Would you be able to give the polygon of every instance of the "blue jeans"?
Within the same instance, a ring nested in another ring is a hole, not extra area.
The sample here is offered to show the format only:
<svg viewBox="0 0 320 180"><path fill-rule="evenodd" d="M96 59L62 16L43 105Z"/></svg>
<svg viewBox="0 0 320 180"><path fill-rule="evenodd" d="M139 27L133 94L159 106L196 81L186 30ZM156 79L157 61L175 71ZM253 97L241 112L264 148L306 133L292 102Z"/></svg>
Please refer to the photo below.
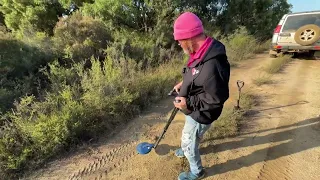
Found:
<svg viewBox="0 0 320 180"><path fill-rule="evenodd" d="M182 133L181 143L181 147L183 151L185 156L188 160L190 165L190 169L193 174L197 175L201 172L203 168L200 155L199 148L198 149L201 140L205 132L210 128L211 124L207 125L203 124L201 124L197 122L189 116L186 116L186 119L184 127Z"/></svg>

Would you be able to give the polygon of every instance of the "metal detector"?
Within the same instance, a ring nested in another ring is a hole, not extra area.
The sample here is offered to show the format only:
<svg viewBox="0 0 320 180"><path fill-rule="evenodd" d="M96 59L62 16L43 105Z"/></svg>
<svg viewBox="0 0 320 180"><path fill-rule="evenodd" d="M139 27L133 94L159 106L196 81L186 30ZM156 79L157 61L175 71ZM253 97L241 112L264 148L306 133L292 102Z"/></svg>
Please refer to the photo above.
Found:
<svg viewBox="0 0 320 180"><path fill-rule="evenodd" d="M161 135L154 144L149 143L147 142L143 142L139 144L138 145L136 148L139 154L140 154L144 155L149 153L152 149L152 148L156 149L156 148L166 132L169 126L173 120L179 110L179 109L175 107L173 110L171 115L165 126L163 131ZM170 91L168 95L170 96L174 96L178 95L174 92L176 90L172 89L174 90ZM178 102L180 101L175 101Z"/></svg>

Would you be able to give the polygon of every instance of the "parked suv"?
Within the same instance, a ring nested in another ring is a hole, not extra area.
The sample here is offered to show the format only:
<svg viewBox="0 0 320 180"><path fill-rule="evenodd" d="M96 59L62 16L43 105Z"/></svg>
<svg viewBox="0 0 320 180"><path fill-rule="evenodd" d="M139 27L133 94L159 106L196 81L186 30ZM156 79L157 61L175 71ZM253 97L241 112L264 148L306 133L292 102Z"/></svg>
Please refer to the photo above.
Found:
<svg viewBox="0 0 320 180"><path fill-rule="evenodd" d="M280 21L274 31L271 48L269 53L271 57L276 57L280 53L293 53L295 54L301 52L306 52L313 56L320 53L320 11L311 11L307 12L303 12L297 13L285 14Z"/></svg>

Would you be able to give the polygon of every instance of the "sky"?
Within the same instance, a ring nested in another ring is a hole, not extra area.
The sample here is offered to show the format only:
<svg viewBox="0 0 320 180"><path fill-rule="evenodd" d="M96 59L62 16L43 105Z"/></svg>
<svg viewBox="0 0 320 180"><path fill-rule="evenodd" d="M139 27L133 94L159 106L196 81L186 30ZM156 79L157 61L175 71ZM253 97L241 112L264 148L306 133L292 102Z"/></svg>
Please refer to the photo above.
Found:
<svg viewBox="0 0 320 180"><path fill-rule="evenodd" d="M288 0L289 3L293 5L292 10L292 12L310 11L319 10L320 10L320 0Z"/></svg>

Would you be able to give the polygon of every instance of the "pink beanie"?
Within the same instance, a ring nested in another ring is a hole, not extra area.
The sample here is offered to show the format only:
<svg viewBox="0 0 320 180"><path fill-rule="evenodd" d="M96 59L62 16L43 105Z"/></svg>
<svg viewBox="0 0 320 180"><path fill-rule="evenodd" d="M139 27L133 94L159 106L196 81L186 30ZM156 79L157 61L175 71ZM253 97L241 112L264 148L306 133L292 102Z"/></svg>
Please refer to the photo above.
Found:
<svg viewBox="0 0 320 180"><path fill-rule="evenodd" d="M200 34L204 32L203 26L201 21L194 13L188 12L184 12L186 13L181 14L176 20L174 24L174 31L173 36L174 34L174 39L177 40L188 39Z"/></svg>

